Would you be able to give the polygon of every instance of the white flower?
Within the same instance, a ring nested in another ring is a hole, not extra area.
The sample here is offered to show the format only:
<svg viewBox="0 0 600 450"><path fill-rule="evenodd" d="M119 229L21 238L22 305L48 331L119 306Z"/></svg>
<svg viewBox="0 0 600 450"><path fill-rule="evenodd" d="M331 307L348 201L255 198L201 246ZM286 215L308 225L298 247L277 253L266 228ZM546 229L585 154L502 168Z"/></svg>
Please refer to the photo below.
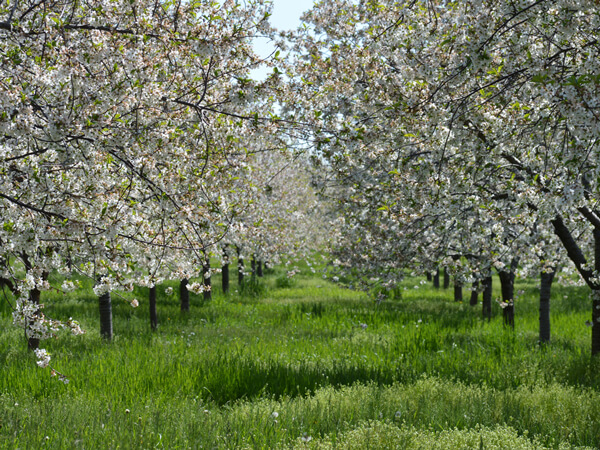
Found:
<svg viewBox="0 0 600 450"><path fill-rule="evenodd" d="M64 292L70 292L74 290L78 287L73 281L69 280L66 280L62 283L61 288Z"/></svg>
<svg viewBox="0 0 600 450"><path fill-rule="evenodd" d="M50 356L45 349L36 349L35 352L37 359L38 357L37 365L42 368L45 368L49 366L50 358L51 360Z"/></svg>
<svg viewBox="0 0 600 450"><path fill-rule="evenodd" d="M201 283L195 282L194 283L188 284L187 289L192 292L196 294L200 294L206 291L210 291L212 286L208 286Z"/></svg>
<svg viewBox="0 0 600 450"><path fill-rule="evenodd" d="M133 299L130 303L133 308L135 308L139 306L139 303L137 299Z"/></svg>
<svg viewBox="0 0 600 450"><path fill-rule="evenodd" d="M304 442L310 442L312 439L312 437L306 433L305 432L301 438L301 441Z"/></svg>

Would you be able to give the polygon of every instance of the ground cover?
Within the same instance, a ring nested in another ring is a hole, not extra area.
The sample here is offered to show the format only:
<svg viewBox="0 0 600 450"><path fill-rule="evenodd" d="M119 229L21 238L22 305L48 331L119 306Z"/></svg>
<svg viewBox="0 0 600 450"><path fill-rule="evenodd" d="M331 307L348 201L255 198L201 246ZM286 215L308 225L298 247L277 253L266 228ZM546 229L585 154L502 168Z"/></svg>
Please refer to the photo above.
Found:
<svg viewBox="0 0 600 450"><path fill-rule="evenodd" d="M305 269L289 284L282 268L269 273L261 282L264 288L258 296L233 292L226 297L218 290L219 279L215 276L213 300L207 303L193 295L191 313L180 315L176 283L172 296L159 287L158 309L160 326L157 332L151 333L145 301L135 310L125 301L114 300L115 340L103 343L98 331L97 303L90 288L63 296L48 293L46 313L52 317L79 319L88 334L78 337L66 336L44 343L57 369L69 376L69 385L62 384L34 365L34 356L27 353L21 331L10 326L10 310L3 301L0 311L0 448L377 448L545 448L600 447L600 363L589 356L589 300L585 289L555 287L552 300L552 343L543 347L537 346L537 282L519 281L516 332L503 329L500 308L495 304L492 322L481 321L481 307L453 302L451 290L435 290L419 278L410 277L403 283L402 298L376 305L363 294L342 288ZM142 288L132 294L142 299L147 294Z"/></svg>

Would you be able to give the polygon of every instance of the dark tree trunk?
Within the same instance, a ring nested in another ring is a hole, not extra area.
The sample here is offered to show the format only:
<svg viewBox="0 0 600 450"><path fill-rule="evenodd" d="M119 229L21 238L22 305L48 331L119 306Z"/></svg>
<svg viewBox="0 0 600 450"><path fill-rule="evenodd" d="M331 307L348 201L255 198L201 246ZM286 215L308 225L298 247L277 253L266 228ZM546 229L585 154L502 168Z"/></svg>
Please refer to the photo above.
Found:
<svg viewBox="0 0 600 450"><path fill-rule="evenodd" d="M450 284L450 277L447 268L444 268L443 281L443 288L447 290Z"/></svg>
<svg viewBox="0 0 600 450"><path fill-rule="evenodd" d="M244 260L242 256L241 255L241 251L238 247L237 249L238 261L238 286L241 288L243 284L244 280Z"/></svg>
<svg viewBox="0 0 600 450"><path fill-rule="evenodd" d="M576 267L581 276L592 290L592 345L591 354L595 355L600 353L600 284L594 281L593 272L587 268L587 262L583 253L577 244L570 231L566 226L561 216L557 215L551 222L553 226L555 235L559 238L569 257ZM593 232L595 244L595 270L600 269L600 224L596 213L586 208L579 208L579 210L594 226Z"/></svg>
<svg viewBox="0 0 600 450"><path fill-rule="evenodd" d="M541 272L540 304L539 309L539 343L545 343L550 341L551 332L550 323L550 308L551 288L555 274L554 270L551 272Z"/></svg>
<svg viewBox="0 0 600 450"><path fill-rule="evenodd" d="M455 278L454 283L454 300L457 302L462 302L463 298L462 289L462 284L457 280L459 279Z"/></svg>
<svg viewBox="0 0 600 450"><path fill-rule="evenodd" d="M229 292L229 256L227 251L228 247L226 244L223 248L224 260L225 261L222 267L222 273L221 271L222 277L222 290L224 294L228 294Z"/></svg>
<svg viewBox="0 0 600 450"><path fill-rule="evenodd" d="M433 277L433 287L439 289L440 287L440 271L438 267Z"/></svg>
<svg viewBox="0 0 600 450"><path fill-rule="evenodd" d="M502 300L504 304L503 309L503 318L505 326L509 326L514 330L514 280L515 278L514 267L511 263L511 269L508 271L503 270L498 272L501 284Z"/></svg>
<svg viewBox="0 0 600 450"><path fill-rule="evenodd" d="M155 285L149 289L149 310L151 330L156 332L157 326L157 311L156 307L157 293L157 289Z"/></svg>
<svg viewBox="0 0 600 450"><path fill-rule="evenodd" d="M36 305L40 305L41 292L39 289L35 288L29 291L29 301ZM40 339L33 337L28 337L28 349L33 351L39 348ZM39 310L36 310L36 314L39 313Z"/></svg>
<svg viewBox="0 0 600 450"><path fill-rule="evenodd" d="M210 270L210 261L207 257L203 266L203 282L205 289L203 293L203 297L205 302L211 301L212 297L212 292L211 287L212 289Z"/></svg>
<svg viewBox="0 0 600 450"><path fill-rule="evenodd" d="M229 292L229 263L225 263L222 267L222 290L224 294L228 294Z"/></svg>
<svg viewBox="0 0 600 450"><path fill-rule="evenodd" d="M492 291L493 283L493 279L491 275L483 279L484 290L482 296L482 307L483 317L489 321L491 320Z"/></svg>
<svg viewBox="0 0 600 450"><path fill-rule="evenodd" d="M478 303L478 292L479 282L480 281L476 280L472 283L472 287L470 301L470 306L476 306Z"/></svg>
<svg viewBox="0 0 600 450"><path fill-rule="evenodd" d="M263 265L262 261L259 260L258 262L257 273L258 277L263 277Z"/></svg>
<svg viewBox="0 0 600 450"><path fill-rule="evenodd" d="M38 288L34 288L28 292L29 301L36 306L40 304L41 292ZM40 340L39 338L31 337L29 335L28 329L26 335L28 343L28 349L32 351L38 349ZM31 272L33 268L27 254L23 253L21 256L26 270L26 272ZM44 279L47 279L48 275L45 271L42 275ZM29 323L27 328L30 328L34 323ZM39 309L36 309L35 314L39 314Z"/></svg>
<svg viewBox="0 0 600 450"><path fill-rule="evenodd" d="M113 335L112 312L112 308L111 297L109 292L99 295L100 330L100 333L103 338L107 340L112 340Z"/></svg>
<svg viewBox="0 0 600 450"><path fill-rule="evenodd" d="M257 267L255 255L252 255L251 260L251 275L253 279L256 277L257 271Z"/></svg>
<svg viewBox="0 0 600 450"><path fill-rule="evenodd" d="M592 292L592 355L600 354L600 286L598 283L594 283L595 287ZM600 273L600 228L595 228L593 233L595 246L595 272Z"/></svg>
<svg viewBox="0 0 600 450"><path fill-rule="evenodd" d="M180 294L180 306L181 312L189 312L190 308L189 292L187 288L188 284L188 279L186 278L180 281L179 296Z"/></svg>
<svg viewBox="0 0 600 450"><path fill-rule="evenodd" d="M431 272L427 271L429 272L426 272L426 278L428 282L431 282L432 281L432 277Z"/></svg>

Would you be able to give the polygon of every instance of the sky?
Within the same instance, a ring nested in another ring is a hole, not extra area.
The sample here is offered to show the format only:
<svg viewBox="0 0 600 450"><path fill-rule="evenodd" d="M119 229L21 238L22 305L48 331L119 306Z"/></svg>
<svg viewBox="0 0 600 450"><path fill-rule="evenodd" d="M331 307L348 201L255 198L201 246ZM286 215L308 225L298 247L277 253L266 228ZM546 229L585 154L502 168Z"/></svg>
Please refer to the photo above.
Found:
<svg viewBox="0 0 600 450"><path fill-rule="evenodd" d="M301 24L300 17L303 13L312 7L314 0L272 0L273 6L272 16L270 18L272 25L279 29L284 30L295 29ZM274 47L265 39L255 39L255 49L258 54L265 57L269 55L274 51ZM262 79L266 77L267 73L267 68L253 70L252 75L254 78Z"/></svg>

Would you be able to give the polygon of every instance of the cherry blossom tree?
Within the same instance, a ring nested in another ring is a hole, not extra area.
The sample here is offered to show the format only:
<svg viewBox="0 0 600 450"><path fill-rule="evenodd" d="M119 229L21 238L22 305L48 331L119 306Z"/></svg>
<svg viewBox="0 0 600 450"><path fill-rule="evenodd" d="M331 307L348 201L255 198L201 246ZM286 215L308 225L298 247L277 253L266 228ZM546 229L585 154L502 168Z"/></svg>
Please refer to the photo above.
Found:
<svg viewBox="0 0 600 450"><path fill-rule="evenodd" d="M262 1L188 2L27 1L15 0L0 5L0 84L0 166L1 256L4 261L26 260L27 276L21 277L13 264L5 264L0 275L19 294L14 321L27 325L32 338L43 337L40 328L55 329L54 322L43 321L37 307L27 300L27 293L49 288L42 274L55 270L65 274L76 272L96 279L105 336L110 338L110 291L140 284L152 287L175 265L183 279L197 271L206 250L221 240L226 233L236 209L243 207L235 196L236 178L244 163L238 148L259 134L272 132L273 122L268 116L269 100L261 101L261 87L248 78L249 70L261 61L251 48L251 37L269 31L267 6ZM140 281L140 270L149 275Z"/></svg>
<svg viewBox="0 0 600 450"><path fill-rule="evenodd" d="M512 246L503 233L489 233L489 226L473 227L468 217L488 216L476 222L514 229L508 235L530 236L534 223L549 223L567 254L593 292L593 324L600 318L600 293L597 277L598 268L586 263L590 259L575 241L570 216L578 214L597 231L600 224L595 210L599 194L597 181L598 97L598 10L593 1L462 2L458 3L384 1L320 2L304 19L313 26L299 32L295 38L298 59L291 63L296 77L289 96L302 91L303 105L288 104L289 114L312 123L312 139L347 186L356 185L355 178L361 175L361 197L370 185L380 186L386 195L364 199L363 211L373 217L378 209L393 206L403 230L421 221L416 231L434 230L430 236L440 240L452 227L469 229L467 249L492 241L513 251L507 263L497 258L495 249L489 260L493 264L528 263L517 251L540 244L532 239L527 246ZM600 352L600 326L592 331L592 353ZM390 250L384 246L374 258L386 258ZM446 257L466 254L463 249ZM396 173L396 181L385 174Z"/></svg>

